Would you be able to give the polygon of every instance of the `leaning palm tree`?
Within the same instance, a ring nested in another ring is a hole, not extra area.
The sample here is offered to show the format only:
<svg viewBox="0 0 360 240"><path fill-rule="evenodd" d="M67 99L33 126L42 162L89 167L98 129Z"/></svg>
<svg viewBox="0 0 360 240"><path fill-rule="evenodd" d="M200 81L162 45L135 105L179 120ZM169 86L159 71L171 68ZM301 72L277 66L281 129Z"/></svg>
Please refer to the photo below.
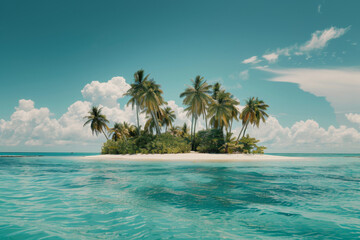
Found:
<svg viewBox="0 0 360 240"><path fill-rule="evenodd" d="M90 124L90 126L93 136L95 132L96 136L97 135L102 132L108 141L108 138L106 134L105 133L104 129L108 130L109 129L107 125L107 123L109 123L105 115L101 114L102 108L96 107L98 106L93 106L89 112L88 111L89 115L84 117L84 118L88 120L85 122L83 126Z"/></svg>
<svg viewBox="0 0 360 240"><path fill-rule="evenodd" d="M144 71L143 69L137 71L134 75L134 81L133 85L132 83L130 88L125 95L126 95L131 97L127 104L127 106L131 104L132 108L136 107L137 127L138 134L140 131L139 115L140 113L140 103L141 101L140 96L142 95L144 88L144 84L148 81L149 75L149 74L145 76Z"/></svg>
<svg viewBox="0 0 360 240"><path fill-rule="evenodd" d="M167 132L168 126L172 126L172 125L176 118L175 112L169 107L165 107L162 112L163 112L163 114L162 125L165 126L165 132Z"/></svg>
<svg viewBox="0 0 360 240"><path fill-rule="evenodd" d="M163 91L160 89L160 85L156 84L153 80L149 80L144 83L144 88L141 95L139 96L141 109L142 107L146 113L151 115L152 118L156 127L156 132L159 136L160 135L160 131L159 118L162 114L162 110L161 107L165 102L163 99L162 95Z"/></svg>
<svg viewBox="0 0 360 240"><path fill-rule="evenodd" d="M250 97L246 102L246 104L240 115L240 119L242 120L242 128L237 139L238 142L242 133L242 137L244 137L248 126L250 124L259 127L260 123L260 121L265 122L268 115L266 111L269 106L268 105L264 103L264 101L254 97Z"/></svg>
<svg viewBox="0 0 360 240"><path fill-rule="evenodd" d="M191 80L194 86L188 86L184 92L180 94L180 97L184 97L183 104L189 106L185 109L188 113L188 116L192 115L191 132L192 147L194 150L194 145L196 129L196 125L198 117L204 114L208 105L212 100L209 95L211 92L211 85L208 85L204 78L200 76L196 76L195 80Z"/></svg>

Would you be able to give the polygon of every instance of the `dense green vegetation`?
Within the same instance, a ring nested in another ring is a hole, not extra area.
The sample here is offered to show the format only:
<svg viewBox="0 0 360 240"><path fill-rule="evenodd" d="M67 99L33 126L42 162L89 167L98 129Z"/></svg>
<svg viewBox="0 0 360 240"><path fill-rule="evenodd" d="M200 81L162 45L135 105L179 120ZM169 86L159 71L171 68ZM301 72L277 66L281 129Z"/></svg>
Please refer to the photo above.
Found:
<svg viewBox="0 0 360 240"><path fill-rule="evenodd" d="M126 139L120 139L116 141L109 140L103 144L102 150L102 154L133 154L140 153L144 154L153 153L158 153L162 154L167 153L183 153L190 152L191 148L189 142L182 138L174 136L169 133L158 135L145 134L134 138Z"/></svg>
<svg viewBox="0 0 360 240"><path fill-rule="evenodd" d="M173 124L176 119L175 113L167 104L162 96L163 92L158 84L141 70L134 73L134 81L126 94L130 98L127 104L132 106L136 113L136 126L125 122L115 123L111 129L107 125L110 121L101 113L102 109L95 106L90 110L84 126L89 124L93 134L103 133L107 139L102 148L102 154L125 154L148 153L184 153L192 150L207 153L264 153L265 147L256 145L260 141L245 134L249 125L259 127L261 122L266 122L268 104L256 97L251 97L246 100L244 108L240 111L240 102L230 93L224 90L219 82L210 86L202 76L196 76L195 80L191 80L192 84L185 89L180 95L186 108L187 116L191 117L191 123L190 130L186 123L182 126L174 126ZM241 121L242 127L237 138L233 137L232 129L234 121ZM200 117L205 124L205 130L197 131L197 126ZM140 124L139 116L143 112L146 116L146 122L143 128Z"/></svg>

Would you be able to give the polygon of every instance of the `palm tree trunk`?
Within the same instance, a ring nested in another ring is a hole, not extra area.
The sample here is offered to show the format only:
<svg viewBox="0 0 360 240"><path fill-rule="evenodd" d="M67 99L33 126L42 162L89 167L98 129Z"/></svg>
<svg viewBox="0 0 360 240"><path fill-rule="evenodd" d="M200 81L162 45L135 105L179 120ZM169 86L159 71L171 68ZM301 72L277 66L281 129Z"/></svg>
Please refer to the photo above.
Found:
<svg viewBox="0 0 360 240"><path fill-rule="evenodd" d="M204 119L206 127L206 130L208 130L208 125L207 121L206 112L204 112Z"/></svg>
<svg viewBox="0 0 360 240"><path fill-rule="evenodd" d="M247 122L246 123L242 125L242 128L238 136L237 141L239 141L241 134L242 133L245 126Z"/></svg>
<svg viewBox="0 0 360 240"><path fill-rule="evenodd" d="M138 135L140 132L139 117L139 105L140 104L136 103L136 108L137 122L138 130L137 128L138 131Z"/></svg>
<svg viewBox="0 0 360 240"><path fill-rule="evenodd" d="M107 140L109 140L103 129L102 130L102 131Z"/></svg>
<svg viewBox="0 0 360 240"><path fill-rule="evenodd" d="M243 136L244 138L248 125L249 125L249 121L248 121L244 130L242 138Z"/></svg>
<svg viewBox="0 0 360 240"><path fill-rule="evenodd" d="M191 126L191 130L190 139L192 143L193 128L194 118L194 114L192 114Z"/></svg>
<svg viewBox="0 0 360 240"><path fill-rule="evenodd" d="M196 130L197 116L195 116L194 128L193 135L193 148L192 146L193 150L195 150L195 142L196 134Z"/></svg>
<svg viewBox="0 0 360 240"><path fill-rule="evenodd" d="M197 107L195 104L195 119L193 133L193 134L192 149L195 150L194 148L195 146L196 129L197 117Z"/></svg>
<svg viewBox="0 0 360 240"><path fill-rule="evenodd" d="M233 117L230 122L229 130L228 133L231 133L233 122Z"/></svg>
<svg viewBox="0 0 360 240"><path fill-rule="evenodd" d="M153 118L155 125L157 135L160 135L160 131L157 120L154 114L153 110L151 110L151 114Z"/></svg>

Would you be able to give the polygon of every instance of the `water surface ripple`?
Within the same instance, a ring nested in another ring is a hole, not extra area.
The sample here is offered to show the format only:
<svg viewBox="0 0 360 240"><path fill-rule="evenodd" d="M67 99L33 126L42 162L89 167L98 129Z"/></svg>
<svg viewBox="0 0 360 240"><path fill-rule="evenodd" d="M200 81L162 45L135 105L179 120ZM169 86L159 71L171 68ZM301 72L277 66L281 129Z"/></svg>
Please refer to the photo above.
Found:
<svg viewBox="0 0 360 240"><path fill-rule="evenodd" d="M0 239L197 239L354 239L360 237L360 158L341 156L316 158L310 161L285 162L281 161L225 163L190 163L91 161L59 156L23 157L0 157Z"/></svg>

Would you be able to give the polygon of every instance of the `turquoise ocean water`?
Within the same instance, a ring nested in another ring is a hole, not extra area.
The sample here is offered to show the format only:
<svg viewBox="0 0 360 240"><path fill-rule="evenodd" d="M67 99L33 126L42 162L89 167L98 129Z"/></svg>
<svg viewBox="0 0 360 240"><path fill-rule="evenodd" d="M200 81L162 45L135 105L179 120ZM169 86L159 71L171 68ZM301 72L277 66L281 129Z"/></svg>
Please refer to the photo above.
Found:
<svg viewBox="0 0 360 240"><path fill-rule="evenodd" d="M307 156L312 160L290 161L268 161L225 163L159 162L128 162L81 160L75 158L87 153L1 153L0 162L0 239L358 239L360 235L360 154L294 154L298 156Z"/></svg>

